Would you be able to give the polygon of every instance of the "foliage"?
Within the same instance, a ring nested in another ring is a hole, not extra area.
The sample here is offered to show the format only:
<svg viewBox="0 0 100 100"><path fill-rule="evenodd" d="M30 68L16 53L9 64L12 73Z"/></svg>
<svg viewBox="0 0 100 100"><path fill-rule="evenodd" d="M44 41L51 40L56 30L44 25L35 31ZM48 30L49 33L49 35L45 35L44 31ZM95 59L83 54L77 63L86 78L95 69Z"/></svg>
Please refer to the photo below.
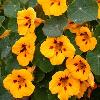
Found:
<svg viewBox="0 0 100 100"><path fill-rule="evenodd" d="M52 76L56 71L65 69L65 65L64 63L59 66L55 65L55 66L50 63L49 59L43 56L40 51L40 46L43 41L49 36L53 37L57 37L63 34L67 36L70 40L73 45L74 45L76 50L76 54L84 56L89 63L91 67L91 69L95 77L95 79L98 84L100 84L100 21L97 17L98 11L98 5L96 0L67 0L69 1L68 11L66 11L63 15L59 16L49 16L45 15L42 8L37 2L37 0L0 0L0 34L1 36L4 32L4 31L8 29L12 31L11 32L8 36L1 39L0 37L0 100L11 100L12 98L10 94L4 89L2 81L13 69L19 69L23 68L19 65L15 55L14 55L11 50L14 43L21 37L18 35L17 18L17 12L20 10L25 9L23 8L33 7L37 14L37 17L42 19L45 21L35 29L35 33L37 37L36 44L35 42L36 48L34 58L31 64L36 66L36 68L34 74L35 78L34 83L36 86L36 88L33 94L32 95L30 100L58 100L57 96L56 95L52 95L48 88L49 81L51 80ZM94 34L94 38L95 36L97 40L97 43L96 48L92 51L85 52L85 53L81 51L75 42L75 37L74 33L73 33L68 30L64 30L68 20L70 20L76 23L88 25L91 30ZM77 99L73 97L71 100L75 100ZM97 99L90 99L93 100L99 100Z"/></svg>

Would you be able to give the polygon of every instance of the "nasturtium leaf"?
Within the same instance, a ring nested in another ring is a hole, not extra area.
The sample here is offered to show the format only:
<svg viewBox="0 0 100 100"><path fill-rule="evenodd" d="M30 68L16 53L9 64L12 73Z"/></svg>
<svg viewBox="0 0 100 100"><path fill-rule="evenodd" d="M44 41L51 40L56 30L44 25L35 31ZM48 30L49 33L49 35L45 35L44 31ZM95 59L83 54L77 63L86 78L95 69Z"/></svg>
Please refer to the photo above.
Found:
<svg viewBox="0 0 100 100"><path fill-rule="evenodd" d="M34 7L36 5L37 1L38 0L28 0L29 7Z"/></svg>
<svg viewBox="0 0 100 100"><path fill-rule="evenodd" d="M73 2L69 5L68 10L68 18L73 21L77 23L82 23L88 21L96 20L97 18L98 8L96 0L73 0Z"/></svg>
<svg viewBox="0 0 100 100"><path fill-rule="evenodd" d="M6 58L10 52L11 48L12 47L7 46L6 49L5 47L1 53L1 59Z"/></svg>
<svg viewBox="0 0 100 100"><path fill-rule="evenodd" d="M0 28L2 24L5 19L5 16L0 16Z"/></svg>
<svg viewBox="0 0 100 100"><path fill-rule="evenodd" d="M34 59L34 62L36 65L37 66L44 72L46 73L51 71L55 68L54 67L50 62L49 59L45 58L41 53L40 50L40 46L38 44L36 47Z"/></svg>
<svg viewBox="0 0 100 100"><path fill-rule="evenodd" d="M100 54L98 54L98 55L93 52L88 52L87 55L87 60L89 63L91 67L92 71L95 75L100 75Z"/></svg>
<svg viewBox="0 0 100 100"><path fill-rule="evenodd" d="M2 96L6 91L3 86L3 79L5 78L1 76L1 72L0 75L0 96ZM0 99L1 99L1 98L0 97Z"/></svg>
<svg viewBox="0 0 100 100"><path fill-rule="evenodd" d="M95 75L94 78L95 76L96 83L100 83L100 75Z"/></svg>
<svg viewBox="0 0 100 100"><path fill-rule="evenodd" d="M31 98L31 100L58 100L56 95L52 94L51 93L47 88L43 87L41 88L36 88L36 89L33 94Z"/></svg>
<svg viewBox="0 0 100 100"><path fill-rule="evenodd" d="M30 0L20 0L21 3L25 4Z"/></svg>
<svg viewBox="0 0 100 100"><path fill-rule="evenodd" d="M5 92L4 94L0 95L0 100L12 100L13 98L9 92Z"/></svg>
<svg viewBox="0 0 100 100"><path fill-rule="evenodd" d="M9 54L9 50L6 48L10 48L10 42L8 37L5 38L1 40L0 41L0 57L2 58L7 55ZM5 51L6 53L7 54L4 53Z"/></svg>
<svg viewBox="0 0 100 100"><path fill-rule="evenodd" d="M67 18L64 16L60 16L58 17L52 17L49 19L45 21L43 29L45 35L48 36L53 37L57 37L63 34L63 30L66 25L67 21Z"/></svg>
<svg viewBox="0 0 100 100"><path fill-rule="evenodd" d="M0 100L12 100L13 99L10 93L8 91L7 93L7 89L6 91L4 87L3 86L3 82L4 76L0 76Z"/></svg>
<svg viewBox="0 0 100 100"><path fill-rule="evenodd" d="M10 53L8 57L7 58L6 60L5 58L5 64L4 68L5 66L5 71L7 74L12 73L10 72L14 69L21 69L21 67L18 62L17 59L18 58L14 55L13 55Z"/></svg>
<svg viewBox="0 0 100 100"><path fill-rule="evenodd" d="M36 83L42 81L45 76L45 73L43 72L38 68L36 69L34 74L35 78L34 82Z"/></svg>
<svg viewBox="0 0 100 100"><path fill-rule="evenodd" d="M16 18L17 14L17 13L20 9L20 4L17 3L17 4L10 3L4 6L4 12L5 16L12 18Z"/></svg>
<svg viewBox="0 0 100 100"><path fill-rule="evenodd" d="M95 49L93 51L88 53L87 55L87 59L89 62L91 66L92 70L95 75L100 75L100 26L99 24L96 28L96 30L94 32L94 36L95 36L97 40L97 44Z"/></svg>
<svg viewBox="0 0 100 100"><path fill-rule="evenodd" d="M13 32L17 32L17 28L18 30L17 25L17 20L13 18L14 19L9 19L8 24L8 29L9 29Z"/></svg>
<svg viewBox="0 0 100 100"><path fill-rule="evenodd" d="M18 33L14 32L13 32L9 35L9 39L11 47L14 45L17 40L19 40L20 37Z"/></svg>

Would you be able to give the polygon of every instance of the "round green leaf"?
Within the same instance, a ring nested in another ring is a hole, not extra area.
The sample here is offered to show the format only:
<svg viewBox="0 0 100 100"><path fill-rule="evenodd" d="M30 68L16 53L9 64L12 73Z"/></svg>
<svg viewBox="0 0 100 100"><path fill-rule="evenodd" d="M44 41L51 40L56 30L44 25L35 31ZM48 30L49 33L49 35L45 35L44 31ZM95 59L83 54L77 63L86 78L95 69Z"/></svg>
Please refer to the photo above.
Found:
<svg viewBox="0 0 100 100"><path fill-rule="evenodd" d="M4 10L4 12L5 16L13 18L17 18L16 17L17 12L20 10L20 5L16 5L16 4L11 3L7 5L5 5Z"/></svg>
<svg viewBox="0 0 100 100"><path fill-rule="evenodd" d="M38 68L39 69L36 69L34 74L35 78L34 82L37 82L35 83L42 81L45 76L45 73L43 72Z"/></svg>
<svg viewBox="0 0 100 100"><path fill-rule="evenodd" d="M97 40L97 44L95 49L91 52L90 51L87 55L87 59L89 62L91 66L92 70L95 75L100 75L100 33L99 35L100 31L100 26L99 24L96 28L96 30L94 32L94 36L95 36Z"/></svg>
<svg viewBox="0 0 100 100"><path fill-rule="evenodd" d="M82 23L88 21L96 20L97 18L98 10L98 6L96 0L73 0L72 4L68 7L68 18L73 21L78 23Z"/></svg>
<svg viewBox="0 0 100 100"><path fill-rule="evenodd" d="M8 25L8 29L9 29L13 32L17 32L18 28L17 27L17 20L15 19L9 19Z"/></svg>
<svg viewBox="0 0 100 100"><path fill-rule="evenodd" d="M41 87L43 88L36 88L36 89L31 98L31 100L58 100L56 96L56 95L51 94L49 90L47 88Z"/></svg>
<svg viewBox="0 0 100 100"><path fill-rule="evenodd" d="M50 19L46 20L46 22L44 24L43 30L45 35L48 36L52 37L56 37L62 35L63 33L63 29L65 25L66 27L66 24L67 18L63 16L58 16L60 17L51 17Z"/></svg>
<svg viewBox="0 0 100 100"><path fill-rule="evenodd" d="M30 7L34 7L36 5L37 1L38 0L28 0L29 5Z"/></svg>
<svg viewBox="0 0 100 100"><path fill-rule="evenodd" d="M87 54L87 60L89 63L91 67L92 71L95 75L100 75L100 55L96 55L94 52L90 52L88 53Z"/></svg>

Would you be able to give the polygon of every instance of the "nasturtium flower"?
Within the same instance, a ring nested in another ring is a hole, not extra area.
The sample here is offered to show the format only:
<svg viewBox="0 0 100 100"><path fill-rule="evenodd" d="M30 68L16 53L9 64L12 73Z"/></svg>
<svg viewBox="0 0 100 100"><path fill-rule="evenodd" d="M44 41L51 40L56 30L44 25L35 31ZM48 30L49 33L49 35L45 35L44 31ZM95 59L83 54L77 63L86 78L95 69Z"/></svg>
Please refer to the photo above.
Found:
<svg viewBox="0 0 100 100"><path fill-rule="evenodd" d="M98 14L97 18L99 18L100 20L100 0L98 3Z"/></svg>
<svg viewBox="0 0 100 100"><path fill-rule="evenodd" d="M91 71L87 80L87 81L89 84L89 86L94 87L95 83L94 81L94 77Z"/></svg>
<svg viewBox="0 0 100 100"><path fill-rule="evenodd" d="M88 79L84 81L80 81L80 88L79 92L76 96L79 98L83 97L84 94L90 86L91 87L93 88L95 86L94 77L91 71L88 78Z"/></svg>
<svg viewBox="0 0 100 100"><path fill-rule="evenodd" d="M73 78L68 70L67 69L63 71L59 71L55 73L52 77L52 79L49 83L49 90L50 90L52 94L58 94L58 98L60 98L60 100L67 100L68 98L69 97L75 95L77 95L79 91L80 87L80 81L76 79Z"/></svg>
<svg viewBox="0 0 100 100"><path fill-rule="evenodd" d="M13 95L13 97L17 98L21 98L25 96L30 96L33 92L35 88L35 87L32 83L31 81L33 80L33 77L31 73L25 69L21 69L19 70L13 70L11 74L7 75L7 77L3 80L3 84L6 89Z"/></svg>
<svg viewBox="0 0 100 100"><path fill-rule="evenodd" d="M20 35L26 35L27 33L28 32L33 33L35 29L35 25L34 22L36 17L36 13L32 7L27 8L29 9L23 9L25 10L18 11L17 16L18 32Z"/></svg>
<svg viewBox="0 0 100 100"><path fill-rule="evenodd" d="M28 34L24 37L22 37L17 41L16 42L13 46L12 48L12 52L17 55L17 59L20 65L25 66L26 66L30 63L29 62L33 60L35 48L35 43L34 43L36 39L36 38L35 34Z"/></svg>
<svg viewBox="0 0 100 100"><path fill-rule="evenodd" d="M71 57L72 58L73 57L75 53L75 49L73 45L71 44L69 39L67 38L68 37L63 35L59 37L49 37L45 40L47 41L44 41L41 45L40 50L43 55L48 58L49 58L52 65L58 65L62 64L66 56L67 57Z"/></svg>
<svg viewBox="0 0 100 100"><path fill-rule="evenodd" d="M45 14L46 15L51 15L58 16L63 14L64 12L65 14L65 10L66 11L68 7L67 8L66 0L38 0L38 2L42 7Z"/></svg>
<svg viewBox="0 0 100 100"><path fill-rule="evenodd" d="M79 79L82 81L87 80L89 76L91 68L90 70L90 66L86 60L79 55L77 55L73 58L68 58L66 61L66 66L69 70L74 78Z"/></svg>
<svg viewBox="0 0 100 100"><path fill-rule="evenodd" d="M67 25L65 28L65 30L68 29L71 31L69 32L76 33L79 31L79 30L81 26L80 24L75 23L72 21L68 20Z"/></svg>
<svg viewBox="0 0 100 100"><path fill-rule="evenodd" d="M84 97L83 96L89 86L88 82L86 81L81 81L80 84L80 88L79 93L76 95L77 97L78 98Z"/></svg>
<svg viewBox="0 0 100 100"><path fill-rule="evenodd" d="M95 47L97 43L97 41L95 37L92 37L92 32L88 29L90 28L85 27L81 27L78 33L77 34L75 39L76 43L79 47L81 51L86 52L90 50L93 50Z"/></svg>

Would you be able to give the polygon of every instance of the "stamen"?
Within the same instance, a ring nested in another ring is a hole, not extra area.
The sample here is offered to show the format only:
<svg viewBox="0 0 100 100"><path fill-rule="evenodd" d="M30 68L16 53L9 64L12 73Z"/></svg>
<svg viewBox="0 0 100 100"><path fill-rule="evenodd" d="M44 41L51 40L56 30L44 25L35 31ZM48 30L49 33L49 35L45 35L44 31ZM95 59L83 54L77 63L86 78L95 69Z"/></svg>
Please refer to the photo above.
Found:
<svg viewBox="0 0 100 100"><path fill-rule="evenodd" d="M14 83L18 82L16 81L18 80L13 80Z"/></svg>
<svg viewBox="0 0 100 100"><path fill-rule="evenodd" d="M69 84L70 88L72 85L70 82Z"/></svg>
<svg viewBox="0 0 100 100"><path fill-rule="evenodd" d="M59 7L60 5L60 0L58 3Z"/></svg>
<svg viewBox="0 0 100 100"><path fill-rule="evenodd" d="M67 87L65 85L64 90L67 90Z"/></svg>
<svg viewBox="0 0 100 100"><path fill-rule="evenodd" d="M25 87L27 87L27 84L25 82Z"/></svg>
<svg viewBox="0 0 100 100"><path fill-rule="evenodd" d="M19 89L21 89L21 85L19 85Z"/></svg>
<svg viewBox="0 0 100 100"><path fill-rule="evenodd" d="M66 48L63 48L64 51L66 51Z"/></svg>
<svg viewBox="0 0 100 100"><path fill-rule="evenodd" d="M85 72L85 70L83 70L83 75Z"/></svg>
<svg viewBox="0 0 100 100"><path fill-rule="evenodd" d="M56 57L58 54L58 52L56 52Z"/></svg>
<svg viewBox="0 0 100 100"><path fill-rule="evenodd" d="M79 63L74 63L75 66L79 65L77 64Z"/></svg>
<svg viewBox="0 0 100 100"><path fill-rule="evenodd" d="M28 26L28 23L26 23L25 26Z"/></svg>
<svg viewBox="0 0 100 100"><path fill-rule="evenodd" d="M50 5L52 6L53 4L54 6L54 2L53 1Z"/></svg>
<svg viewBox="0 0 100 100"><path fill-rule="evenodd" d="M22 44L22 50L20 50L20 53L26 50L26 45L24 44Z"/></svg>
<svg viewBox="0 0 100 100"><path fill-rule="evenodd" d="M18 79L19 78L22 76L18 75Z"/></svg>
<svg viewBox="0 0 100 100"><path fill-rule="evenodd" d="M80 70L78 69L75 71L78 72Z"/></svg>
<svg viewBox="0 0 100 100"><path fill-rule="evenodd" d="M29 19L29 17L27 16L23 17L26 19Z"/></svg>
<svg viewBox="0 0 100 100"><path fill-rule="evenodd" d="M82 41L85 41L87 39L82 39Z"/></svg>
<svg viewBox="0 0 100 100"><path fill-rule="evenodd" d="M49 49L53 49L53 45L52 47L51 45Z"/></svg>
<svg viewBox="0 0 100 100"><path fill-rule="evenodd" d="M59 87L61 84L62 83L58 83Z"/></svg>
<svg viewBox="0 0 100 100"><path fill-rule="evenodd" d="M54 39L54 43L56 44L57 42L58 41Z"/></svg>

